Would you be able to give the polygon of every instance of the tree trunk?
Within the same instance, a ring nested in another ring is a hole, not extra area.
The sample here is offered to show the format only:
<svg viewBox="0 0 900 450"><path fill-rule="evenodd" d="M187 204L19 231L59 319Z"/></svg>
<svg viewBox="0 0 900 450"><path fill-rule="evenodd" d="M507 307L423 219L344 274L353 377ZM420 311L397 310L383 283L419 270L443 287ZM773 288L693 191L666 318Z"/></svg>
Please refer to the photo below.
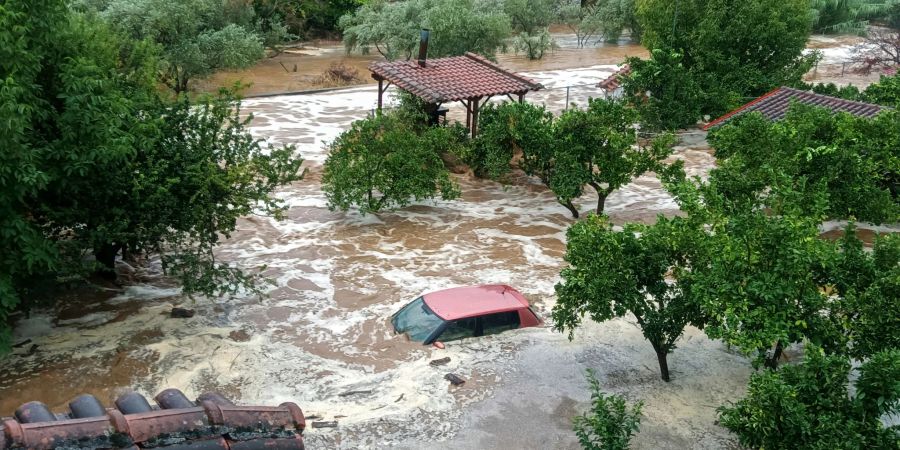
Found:
<svg viewBox="0 0 900 450"><path fill-rule="evenodd" d="M775 348L770 356L766 357L764 365L767 369L776 370L778 366L780 358L783 352L783 343L779 340L776 344Z"/></svg>
<svg viewBox="0 0 900 450"><path fill-rule="evenodd" d="M602 194L598 191L598 199L596 213L599 215L603 213L605 206L605 202L607 198L607 194Z"/></svg>
<svg viewBox="0 0 900 450"><path fill-rule="evenodd" d="M596 212L598 215L602 214L605 208L605 203L608 196L611 190L604 189L597 182L592 181L588 183L596 192L598 196L598 199Z"/></svg>
<svg viewBox="0 0 900 450"><path fill-rule="evenodd" d="M113 244L105 244L94 250L95 259L102 267L97 270L96 274L110 280L116 280L115 263L115 259L120 247L120 246Z"/></svg>
<svg viewBox="0 0 900 450"><path fill-rule="evenodd" d="M574 206L571 201L565 202L559 201L559 203L568 209L574 218L579 218L579 213L577 209Z"/></svg>
<svg viewBox="0 0 900 450"><path fill-rule="evenodd" d="M656 353L660 370L661 377L663 381L668 382L670 381L669 371L667 361L667 353L669 352L656 348L658 347L654 346Z"/></svg>

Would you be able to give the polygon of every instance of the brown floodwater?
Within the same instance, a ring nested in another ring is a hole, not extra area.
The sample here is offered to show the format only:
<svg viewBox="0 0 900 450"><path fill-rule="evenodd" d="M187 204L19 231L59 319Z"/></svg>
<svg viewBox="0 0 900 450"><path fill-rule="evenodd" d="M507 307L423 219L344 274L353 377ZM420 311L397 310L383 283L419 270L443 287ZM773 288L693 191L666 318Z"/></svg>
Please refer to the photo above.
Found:
<svg viewBox="0 0 900 450"><path fill-rule="evenodd" d="M65 291L56 306L38 310L19 320L13 337L20 345L0 363L0 415L8 415L24 401L41 400L60 412L78 393L93 393L106 404L130 388L151 396L166 387L177 387L191 396L217 389L244 403L298 402L306 412L352 424L388 423L395 439L421 435L437 439L452 436L461 407L484 398L506 375L518 349L547 340L550 325L450 344L442 351L412 343L390 332L389 316L407 302L428 291L466 284L507 283L522 290L540 316L548 320L565 248L565 230L574 221L539 182L520 174L510 186L454 174L463 196L456 201L421 201L401 210L374 215L329 211L319 181L329 142L354 121L367 116L376 103L376 88L367 85L325 92L244 100L243 110L254 115L250 131L272 145L295 144L310 172L305 179L277 191L288 208L284 222L252 215L239 221L237 229L216 252L219 259L250 271L259 271L271 280L266 297L243 296L189 300L161 273L158 259L133 268L121 262L125 285ZM560 48L538 62L515 55L500 55L500 63L535 78L548 88L526 97L556 113L600 94L593 84L611 73L625 56L646 54L637 45L626 43L582 49ZM244 72L216 75L210 85L247 76L261 93L299 89L336 59L362 69L375 57L345 56L339 47L322 44L319 50L281 55ZM609 197L606 211L617 225L630 221L653 222L658 214L675 215L679 210L653 174L645 174ZM715 163L702 131L681 132L673 159L682 159L689 174L703 177ZM176 320L167 316L174 304L197 309L196 317ZM451 370L470 380L463 388L448 388L442 374ZM700 385L678 395L712 403ZM595 196L588 194L575 203L585 213L595 204ZM434 369L427 362L448 355L452 361L445 369ZM616 344L625 351L642 344L639 339ZM450 105L450 118L462 118L461 106ZM372 391L364 395L342 396L346 391ZM711 352L694 358L721 358Z"/></svg>

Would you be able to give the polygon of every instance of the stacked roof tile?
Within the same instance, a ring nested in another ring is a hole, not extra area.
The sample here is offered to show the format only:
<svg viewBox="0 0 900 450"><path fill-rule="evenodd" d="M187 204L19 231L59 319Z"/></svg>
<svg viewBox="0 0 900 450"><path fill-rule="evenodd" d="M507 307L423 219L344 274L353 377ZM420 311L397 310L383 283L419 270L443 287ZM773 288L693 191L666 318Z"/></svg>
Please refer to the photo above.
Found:
<svg viewBox="0 0 900 450"><path fill-rule="evenodd" d="M620 87L624 78L631 73L630 65L624 64L610 75L606 78L598 83L598 87L609 92L614 91Z"/></svg>
<svg viewBox="0 0 900 450"><path fill-rule="evenodd" d="M487 97L495 95L523 94L529 91L541 89L542 85L531 79L508 71L481 56L471 53L460 56L427 60L423 68L415 61L374 62L369 67L373 74L373 78L387 80L404 90L408 91L428 102L435 103Z"/></svg>
<svg viewBox="0 0 900 450"><path fill-rule="evenodd" d="M845 112L862 117L873 117L886 108L879 105L847 100L786 87L780 87L707 124L704 128L706 130L723 125L735 117L748 112L757 111L769 120L776 121L784 118L792 102L825 108L834 113Z"/></svg>
<svg viewBox="0 0 900 450"><path fill-rule="evenodd" d="M30 402L19 407L12 418L3 418L0 436L0 449L124 449L135 450L153 448L168 450L304 450L302 435L305 426L305 419L299 407L293 403L284 403L277 407L257 406L237 406L219 394L212 393L201 395L196 402L190 401L182 392L175 389L167 389L154 397L158 406L152 406L141 394L129 393L116 399L115 408L106 408L92 395L82 395L69 403L69 412L55 415L42 402Z"/></svg>

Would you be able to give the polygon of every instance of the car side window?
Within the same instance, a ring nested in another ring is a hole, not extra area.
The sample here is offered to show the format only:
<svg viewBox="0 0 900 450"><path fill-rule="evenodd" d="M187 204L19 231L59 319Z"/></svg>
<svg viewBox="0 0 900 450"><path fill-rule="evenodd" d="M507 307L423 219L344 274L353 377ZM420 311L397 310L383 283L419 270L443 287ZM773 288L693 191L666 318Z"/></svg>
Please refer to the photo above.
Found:
<svg viewBox="0 0 900 450"><path fill-rule="evenodd" d="M487 335L499 333L508 330L518 328L520 324L520 320L518 311L511 311L509 312L498 313L482 316L483 335Z"/></svg>
<svg viewBox="0 0 900 450"><path fill-rule="evenodd" d="M449 323L443 332L437 339L443 341L447 341L466 338L475 336L476 318L468 318L455 320Z"/></svg>

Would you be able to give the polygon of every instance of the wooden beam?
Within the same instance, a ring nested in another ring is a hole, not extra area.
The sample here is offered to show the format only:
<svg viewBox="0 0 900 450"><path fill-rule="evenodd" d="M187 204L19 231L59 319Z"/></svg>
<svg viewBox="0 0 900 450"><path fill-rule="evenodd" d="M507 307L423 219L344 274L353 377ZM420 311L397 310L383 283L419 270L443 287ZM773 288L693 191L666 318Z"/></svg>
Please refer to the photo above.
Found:
<svg viewBox="0 0 900 450"><path fill-rule="evenodd" d="M459 101L465 106L466 110L466 129L471 130L471 101L461 100Z"/></svg>
<svg viewBox="0 0 900 450"><path fill-rule="evenodd" d="M479 111L480 107L480 102L481 98L474 98L474 104L472 114L471 135L473 139L477 136L478 118Z"/></svg>
<svg viewBox="0 0 900 450"><path fill-rule="evenodd" d="M383 80L379 78L378 81L378 91L377 106L377 110L380 112L382 109L383 99L383 95L384 91L382 87L383 83Z"/></svg>
<svg viewBox="0 0 900 450"><path fill-rule="evenodd" d="M519 103L523 103L524 101L525 92L523 92L518 94L518 99Z"/></svg>

